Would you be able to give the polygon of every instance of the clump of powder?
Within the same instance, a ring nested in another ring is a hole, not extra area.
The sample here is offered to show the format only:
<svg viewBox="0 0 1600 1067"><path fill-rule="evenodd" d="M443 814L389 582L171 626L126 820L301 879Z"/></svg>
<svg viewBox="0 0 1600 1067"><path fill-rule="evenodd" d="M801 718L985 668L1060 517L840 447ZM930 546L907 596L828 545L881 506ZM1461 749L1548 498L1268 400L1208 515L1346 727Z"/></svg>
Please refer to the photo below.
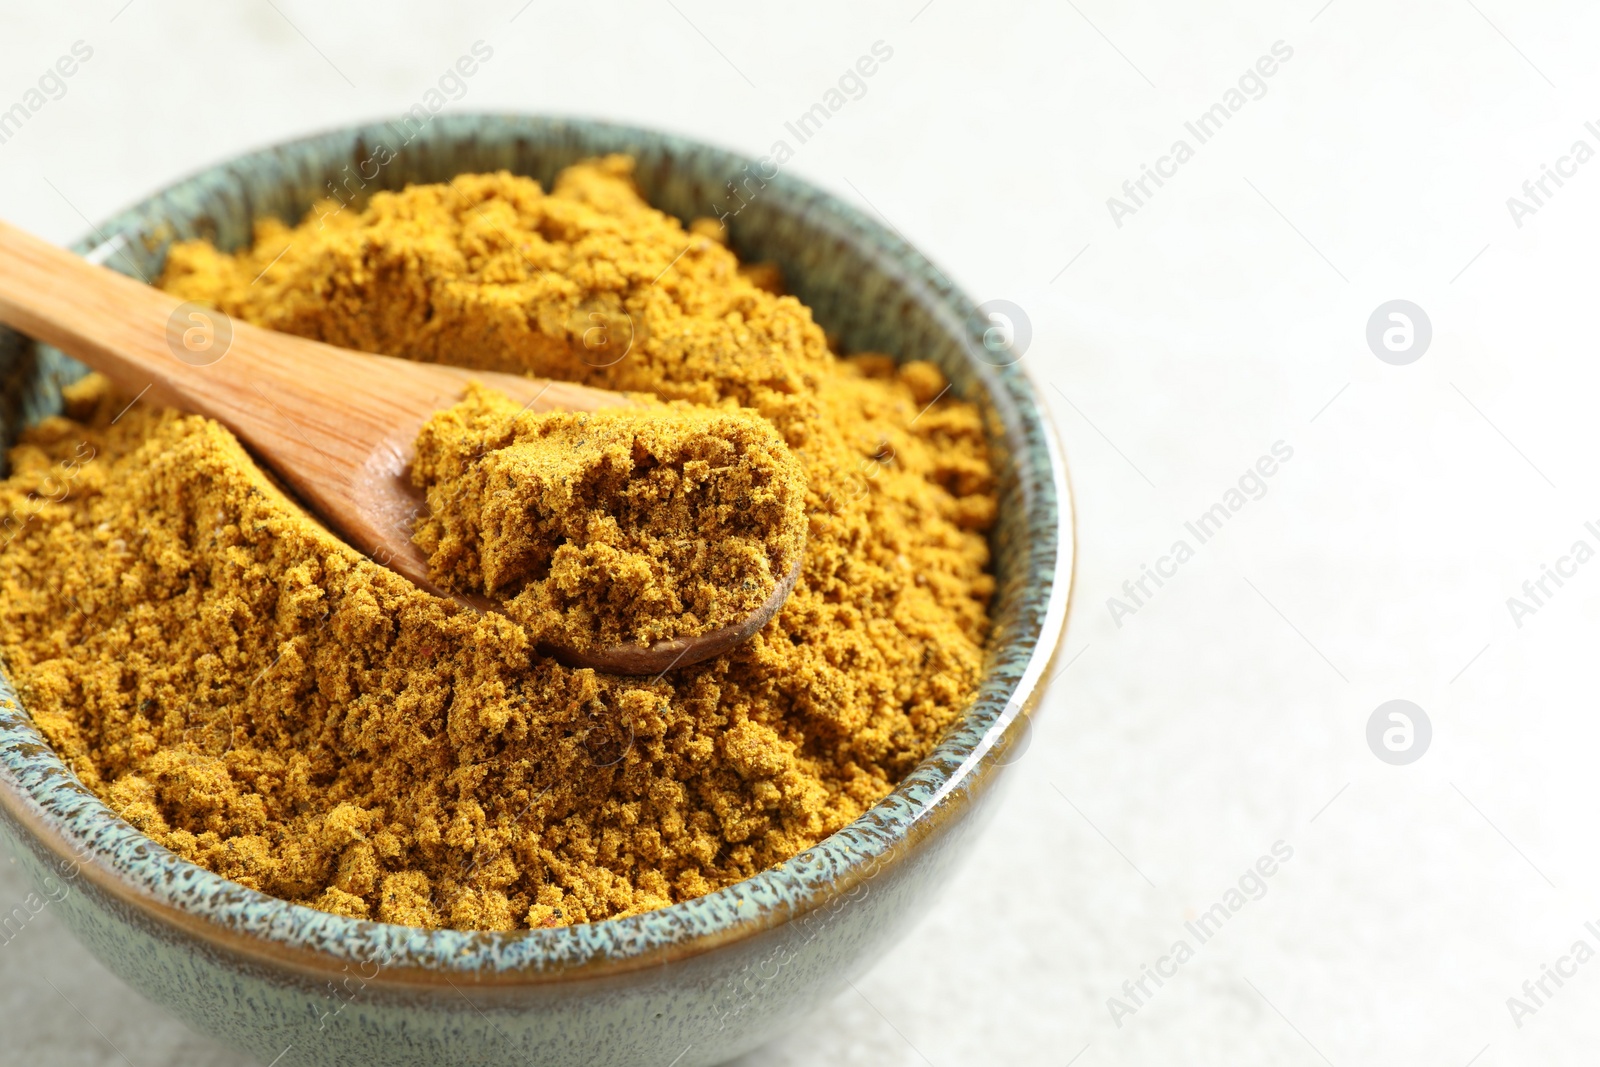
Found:
<svg viewBox="0 0 1600 1067"><path fill-rule="evenodd" d="M590 413L528 413L498 392L475 387L464 402L433 417L419 435L412 479L426 493L428 508L417 524L416 542L428 553L432 579L449 591L487 595L543 645L581 651L700 635L745 621L767 601L800 560L806 530L804 470L772 426L755 414L679 404L621 407Z"/></svg>

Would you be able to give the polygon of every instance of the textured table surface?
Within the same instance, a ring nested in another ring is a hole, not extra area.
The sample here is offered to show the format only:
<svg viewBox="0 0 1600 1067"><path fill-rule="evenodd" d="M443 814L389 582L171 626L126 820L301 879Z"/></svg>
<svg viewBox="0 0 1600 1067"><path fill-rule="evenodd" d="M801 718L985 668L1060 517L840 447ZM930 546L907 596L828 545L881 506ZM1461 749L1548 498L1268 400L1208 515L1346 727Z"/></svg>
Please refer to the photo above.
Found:
<svg viewBox="0 0 1600 1067"><path fill-rule="evenodd" d="M1012 300L1032 322L1026 356L1066 441L1079 506L1080 559L1065 662L999 814L975 855L913 934L800 1032L749 1057L749 1064L1436 1064L1440 1066L1592 1063L1600 1024L1600 965L1571 955L1600 915L1593 662L1600 566L1577 563L1575 541L1600 549L1595 423L1593 234L1600 219L1599 11L1587 5L1474 0L1182 4L1176 1L815 3L780 21L741 3L677 0L608 5L266 2L217 5L141 0L44 5L0 5L0 111L79 40L93 55L0 149L0 202L8 219L59 241L179 175L256 145L410 107L475 40L495 51L454 108L572 112L671 129L760 155L878 40L894 55L789 166L881 214L979 298ZM99 967L46 912L0 948L0 1064L236 1065L243 1061L153 1008ZM1390 699L1413 701L1432 726L1420 758L1393 766L1368 747L1368 719ZM1432 329L1427 349L1399 334L1369 347L1368 318L1397 298L1420 307ZM28 892L0 858L0 911ZM1546 565L1566 573L1531 600Z"/></svg>

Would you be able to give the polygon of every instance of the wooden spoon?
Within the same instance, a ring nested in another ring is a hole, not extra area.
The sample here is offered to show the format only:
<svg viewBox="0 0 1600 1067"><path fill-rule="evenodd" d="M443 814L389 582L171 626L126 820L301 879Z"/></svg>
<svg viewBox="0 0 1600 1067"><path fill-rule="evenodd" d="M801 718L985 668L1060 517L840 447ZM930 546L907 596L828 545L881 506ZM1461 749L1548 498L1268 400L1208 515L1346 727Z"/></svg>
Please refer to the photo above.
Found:
<svg viewBox="0 0 1600 1067"><path fill-rule="evenodd" d="M120 275L0 222L0 322L56 347L105 375L126 394L217 420L292 486L304 502L355 547L429 592L451 597L430 580L426 557L412 540L414 522L428 505L408 477L417 433L430 415L459 401L472 380L497 389L534 411L592 411L633 403L622 395L580 385L360 353L252 326ZM550 648L565 663L622 674L654 674L721 655L763 628L790 594L799 575L800 558L759 609L738 622L698 636L588 650ZM452 597L482 611L493 608L485 598Z"/></svg>

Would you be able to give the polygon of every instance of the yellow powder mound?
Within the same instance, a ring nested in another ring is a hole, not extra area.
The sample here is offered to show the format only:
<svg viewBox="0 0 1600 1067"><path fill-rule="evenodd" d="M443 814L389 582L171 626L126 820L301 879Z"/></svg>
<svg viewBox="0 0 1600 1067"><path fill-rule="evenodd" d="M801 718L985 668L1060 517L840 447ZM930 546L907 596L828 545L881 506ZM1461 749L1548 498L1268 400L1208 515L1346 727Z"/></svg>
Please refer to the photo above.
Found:
<svg viewBox="0 0 1600 1067"><path fill-rule="evenodd" d="M376 195L364 211L318 207L299 228L263 221L252 248L232 257L201 243L174 247L163 286L254 323L372 352L564 378L712 408L747 408L768 422L805 469L806 545L799 585L772 623L731 654L648 681L567 668L537 653L525 627L500 614L477 615L419 590L325 532L265 477L227 431L204 419L124 404L95 379L71 390L66 414L35 427L11 453L13 475L0 485L0 651L39 727L85 783L127 819L178 854L258 890L334 912L430 927L509 929L621 917L697 896L755 874L821 840L885 795L965 709L981 673L991 582L984 534L997 505L979 412L947 395L934 367L872 355L836 358L804 305L773 290L771 271L746 271L719 241L647 206L632 185L626 159L572 166L550 189L501 173Z"/></svg>
<svg viewBox="0 0 1600 1067"><path fill-rule="evenodd" d="M620 408L588 414L526 412L502 394L478 388L465 402L430 419L419 436L412 480L427 494L428 509L418 523L417 542L429 556L430 575L443 589L492 597L540 643L580 650L698 635L741 622L764 604L798 561L805 537L805 471L769 423L754 415L689 406Z"/></svg>

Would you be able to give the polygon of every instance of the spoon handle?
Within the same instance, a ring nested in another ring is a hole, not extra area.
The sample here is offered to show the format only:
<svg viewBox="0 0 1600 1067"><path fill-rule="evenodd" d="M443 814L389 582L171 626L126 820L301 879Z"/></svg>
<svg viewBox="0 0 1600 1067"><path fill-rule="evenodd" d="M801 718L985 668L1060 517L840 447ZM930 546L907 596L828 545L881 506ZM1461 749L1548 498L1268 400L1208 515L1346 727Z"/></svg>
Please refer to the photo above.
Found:
<svg viewBox="0 0 1600 1067"><path fill-rule="evenodd" d="M411 512L406 474L418 430L431 413L456 403L471 380L503 390L533 410L591 411L631 402L621 395L573 384L353 352L311 340L256 327L128 278L0 222L0 322L56 347L105 375L127 395L214 419L223 424L353 544L415 580L426 580L426 564L406 550Z"/></svg>
<svg viewBox="0 0 1600 1067"><path fill-rule="evenodd" d="M35 339L52 344L102 373L130 395L150 390L152 399L177 406L176 401L186 392L170 381L183 366L165 340L168 323L182 302L158 290L91 263L0 221L0 321ZM199 342L202 338L196 333L189 340Z"/></svg>

